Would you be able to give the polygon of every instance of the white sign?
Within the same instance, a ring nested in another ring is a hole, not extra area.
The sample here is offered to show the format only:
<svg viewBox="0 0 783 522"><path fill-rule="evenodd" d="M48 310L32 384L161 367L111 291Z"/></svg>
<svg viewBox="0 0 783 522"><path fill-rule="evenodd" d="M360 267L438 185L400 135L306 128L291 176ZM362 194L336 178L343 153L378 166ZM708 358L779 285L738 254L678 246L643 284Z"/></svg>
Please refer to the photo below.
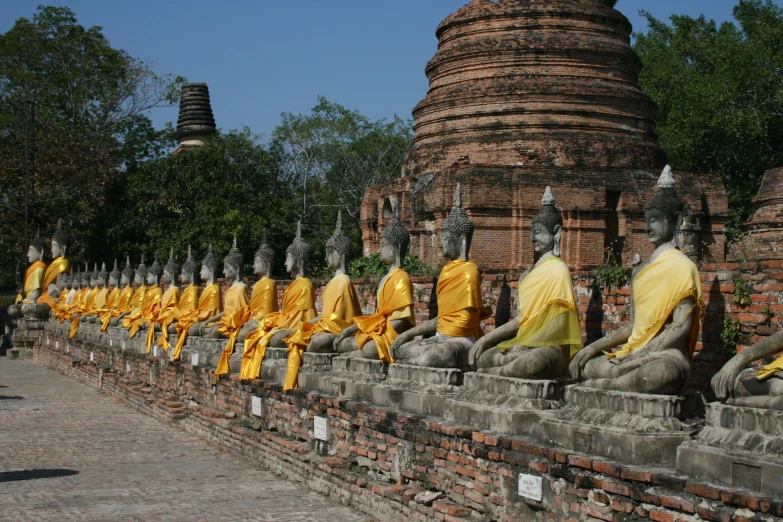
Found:
<svg viewBox="0 0 783 522"><path fill-rule="evenodd" d="M50 340L47 336L47 346L51 345L50 344Z"/></svg>
<svg viewBox="0 0 783 522"><path fill-rule="evenodd" d="M537 501L541 501L543 497L543 480L541 476L529 475L520 473L518 481L518 495Z"/></svg>
<svg viewBox="0 0 783 522"><path fill-rule="evenodd" d="M199 353L197 352L193 352L191 355L191 365L194 366L198 366L199 362Z"/></svg>
<svg viewBox="0 0 783 522"><path fill-rule="evenodd" d="M59 349L59 341L56 341L55 343L55 347L58 351Z"/></svg>
<svg viewBox="0 0 783 522"><path fill-rule="evenodd" d="M70 353L70 346L68 343L66 346L66 353Z"/></svg>
<svg viewBox="0 0 783 522"><path fill-rule="evenodd" d="M109 341L110 347L113 347L113 339L110 339Z"/></svg>
<svg viewBox="0 0 783 522"><path fill-rule="evenodd" d="M128 363L126 365L126 371L127 373L131 373L131 365L132 364Z"/></svg>
<svg viewBox="0 0 783 522"><path fill-rule="evenodd" d="M323 417L315 416L314 419L314 435L315 439L324 441L328 441L328 424L327 419Z"/></svg>
<svg viewBox="0 0 783 522"><path fill-rule="evenodd" d="M122 350L126 350L126 341L124 340L122 340L121 346Z"/></svg>
<svg viewBox="0 0 783 522"><path fill-rule="evenodd" d="M253 416L262 417L262 402L260 397L252 396L251 399L251 408Z"/></svg>
<svg viewBox="0 0 783 522"><path fill-rule="evenodd" d="M94 352L90 352L90 361L93 362L94 362Z"/></svg>

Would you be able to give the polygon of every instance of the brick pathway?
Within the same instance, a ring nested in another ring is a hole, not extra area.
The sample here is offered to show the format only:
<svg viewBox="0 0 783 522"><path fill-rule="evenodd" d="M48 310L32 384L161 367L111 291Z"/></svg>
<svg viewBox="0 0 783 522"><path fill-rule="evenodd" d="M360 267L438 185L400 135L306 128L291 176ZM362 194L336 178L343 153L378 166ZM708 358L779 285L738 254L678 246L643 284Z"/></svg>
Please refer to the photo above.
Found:
<svg viewBox="0 0 783 522"><path fill-rule="evenodd" d="M91 521L267 521L284 522L317 521L364 522L370 519L298 485L278 478L207 445L193 436L134 411L119 401L28 361L12 361L0 356L0 521L86 520Z"/></svg>

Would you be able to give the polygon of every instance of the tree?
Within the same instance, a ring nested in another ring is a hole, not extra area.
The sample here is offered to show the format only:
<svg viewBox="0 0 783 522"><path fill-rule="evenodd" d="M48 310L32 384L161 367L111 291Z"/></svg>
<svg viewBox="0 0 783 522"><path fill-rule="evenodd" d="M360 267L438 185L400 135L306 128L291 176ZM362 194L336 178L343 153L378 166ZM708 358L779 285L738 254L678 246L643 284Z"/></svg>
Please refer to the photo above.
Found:
<svg viewBox="0 0 783 522"><path fill-rule="evenodd" d="M154 130L146 114L149 110L174 103L182 79L154 74L150 64L133 58L124 51L112 48L99 27L86 28L79 25L73 12L66 8L40 6L32 19L20 18L8 32L0 35L0 201L4 202L1 212L5 226L0 229L0 286L12 283L19 260L27 250L24 244L24 215L16 212L24 207L24 135L25 119L30 124L33 164L31 194L31 228L33 232L40 227L42 235L51 234L59 217L70 224L74 237L72 256L82 255L89 229L105 198L105 190L126 166L160 154L165 147L166 133ZM28 102L35 102L36 125L32 125Z"/></svg>
<svg viewBox="0 0 783 522"><path fill-rule="evenodd" d="M737 23L725 22L719 26L712 20L673 15L669 25L642 11L648 22L648 32L635 34L635 48L645 65L639 79L642 90L658 104L657 120L659 140L674 168L687 171L718 174L725 180L729 199L730 220L727 229L730 240L738 235L740 225L753 213L752 201L765 169L783 166L783 11L769 0L741 0L732 12Z"/></svg>

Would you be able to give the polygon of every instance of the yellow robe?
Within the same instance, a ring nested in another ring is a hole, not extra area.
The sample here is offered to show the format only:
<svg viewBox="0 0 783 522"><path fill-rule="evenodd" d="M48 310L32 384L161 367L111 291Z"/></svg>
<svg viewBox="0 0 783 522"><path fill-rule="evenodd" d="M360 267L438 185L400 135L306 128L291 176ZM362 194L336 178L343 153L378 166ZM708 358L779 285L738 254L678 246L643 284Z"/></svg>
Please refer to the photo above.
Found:
<svg viewBox="0 0 783 522"><path fill-rule="evenodd" d="M123 327L130 329L129 338L133 338L138 330L141 326L143 321L143 314L148 303L147 294L149 289L145 284L136 289L132 297L129 309L131 313L123 319ZM153 288L160 289L156 284ZM160 299L160 293L156 298Z"/></svg>
<svg viewBox="0 0 783 522"><path fill-rule="evenodd" d="M700 324L701 292L701 281L697 267L690 259L678 250L670 249L661 253L655 261L636 274L632 283L632 296L634 308L634 318L633 331L626 344L618 351L612 354L606 354L611 358L620 358L645 347L662 331L677 305L684 299L692 298L696 301L693 313L693 324L688 343L689 356L692 357L698 335Z"/></svg>
<svg viewBox="0 0 783 522"><path fill-rule="evenodd" d="M349 276L342 274L333 278L324 289L322 295L322 311L321 318L313 325L307 322L300 323L291 336L284 340L288 348L288 360L284 391L296 389L298 372L302 361L302 355L311 341L313 335L317 333L329 333L337 335L350 325L353 318L362 314L358 296Z"/></svg>
<svg viewBox="0 0 783 522"><path fill-rule="evenodd" d="M77 334L81 319L86 315L90 315L95 314L105 306L107 300L108 288L99 289L95 289L87 298L85 304L81 306L79 315L74 318L69 330L69 337L72 338Z"/></svg>
<svg viewBox="0 0 783 522"><path fill-rule="evenodd" d="M483 335L480 325L483 309L483 302L481 292L481 275L477 267L473 262L457 259L447 264L441 271L436 288L438 307L438 324L437 331L444 335L455 337L473 337L477 339Z"/></svg>
<svg viewBox="0 0 783 522"><path fill-rule="evenodd" d="M62 257L58 257L50 263L45 272L43 280L42 289L43 292L36 302L40 304L48 304L51 308L55 304L53 299L49 296L48 289L50 285L55 283L58 277L61 273L66 272L70 269L70 262L66 259Z"/></svg>
<svg viewBox="0 0 783 522"><path fill-rule="evenodd" d="M188 313L184 314L180 317L177 325L178 341L173 356L173 360L177 361L180 359L181 351L187 339L189 328L195 324L209 319L220 313L223 309L221 289L216 283L212 283L205 288L199 299L198 308Z"/></svg>
<svg viewBox="0 0 783 522"><path fill-rule="evenodd" d="M70 305L67 305L64 315L62 319L72 320L75 313L77 313L82 305L86 301L89 296L90 288L85 288L77 291Z"/></svg>
<svg viewBox="0 0 783 522"><path fill-rule="evenodd" d="M159 315L162 333L156 345L160 347L167 353L170 348L168 328L169 330L170 325L179 321L181 317L185 316L197 310L199 302L199 288L191 284L180 294L176 308L162 309Z"/></svg>
<svg viewBox="0 0 783 522"><path fill-rule="evenodd" d="M391 363L395 362L389 348L398 335L390 321L401 319L406 319L410 322L411 326L415 326L415 317L413 309L413 287L407 272L398 267L391 273L378 293L377 300L376 313L370 316L354 317L353 322L360 328L356 335L357 344L360 349L370 340L375 341L377 347L380 360Z"/></svg>
<svg viewBox="0 0 783 522"><path fill-rule="evenodd" d="M245 380L256 379L260 376L261 366L268 344L274 334L280 330L293 329L302 322L311 320L316 317L315 304L315 299L312 280L302 277L294 281L285 291L282 301L282 311L270 313L260 322L257 330L246 337L241 370L241 379Z"/></svg>
<svg viewBox="0 0 783 522"><path fill-rule="evenodd" d="M68 289L64 289L60 292L57 303L52 307L53 311L53 316L58 319L60 318L61 314L66 302L68 292L66 290Z"/></svg>
<svg viewBox="0 0 783 522"><path fill-rule="evenodd" d="M119 298L116 305L113 307L100 314L101 322L102 324L101 331L105 332L108 327L111 320L112 319L117 317L129 310L130 305L133 294L133 289L131 286L127 286L121 290Z"/></svg>
<svg viewBox="0 0 783 522"><path fill-rule="evenodd" d="M170 311L176 311L180 295L180 291L178 287L171 284L163 294L158 304L153 306L152 310L145 314L144 320L148 323L148 329L145 344L147 353L149 354L154 343L155 324L161 324Z"/></svg>
<svg viewBox="0 0 783 522"><path fill-rule="evenodd" d="M45 263L38 261L31 264L28 268L25 273L23 285L23 294L18 294L14 304L21 302L27 304L33 304L33 301L28 300L27 297L34 291L42 288L46 267Z"/></svg>
<svg viewBox="0 0 783 522"><path fill-rule="evenodd" d="M232 285L227 292L224 299L224 314L221 318L218 324L218 331L228 338L215 372L217 376L221 376L225 374L229 373L228 361L233 352L241 327L251 316L251 310L247 296L247 286L242 283L236 285Z"/></svg>
<svg viewBox="0 0 783 522"><path fill-rule="evenodd" d="M497 345L499 350L506 350L518 345L529 347L541 347L570 345L572 358L583 346L579 317L571 273L560 257L552 256L542 261L521 281L518 291L519 313L519 327L517 337Z"/></svg>

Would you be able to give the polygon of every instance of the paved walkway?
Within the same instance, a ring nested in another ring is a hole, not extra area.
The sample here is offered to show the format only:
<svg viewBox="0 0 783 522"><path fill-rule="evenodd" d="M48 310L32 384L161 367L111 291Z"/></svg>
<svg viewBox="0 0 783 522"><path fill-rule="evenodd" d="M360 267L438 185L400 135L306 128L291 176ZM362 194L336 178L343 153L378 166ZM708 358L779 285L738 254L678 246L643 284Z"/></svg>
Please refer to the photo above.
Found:
<svg viewBox="0 0 783 522"><path fill-rule="evenodd" d="M275 477L212 447L192 436L135 411L115 399L29 361L12 361L0 356L0 521L84 520L91 521L264 521L285 522L316 521L365 522L368 518L298 485Z"/></svg>

